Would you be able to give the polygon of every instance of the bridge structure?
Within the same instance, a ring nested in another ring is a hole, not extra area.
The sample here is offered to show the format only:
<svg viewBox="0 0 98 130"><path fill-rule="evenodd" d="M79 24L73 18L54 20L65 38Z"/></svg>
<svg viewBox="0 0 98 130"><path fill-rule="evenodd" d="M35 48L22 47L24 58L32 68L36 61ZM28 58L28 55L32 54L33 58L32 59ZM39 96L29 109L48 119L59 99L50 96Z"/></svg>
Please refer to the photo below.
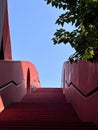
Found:
<svg viewBox="0 0 98 130"><path fill-rule="evenodd" d="M61 130L69 129L71 130L76 129L80 130L85 129L96 130L98 126L98 61L92 63L85 61L79 61L81 62L71 64L67 62L64 62L62 72L61 88L47 88L42 88L41 85L39 75L35 65L28 61L14 61L12 58L11 44L8 17L7 0L0 0L0 130L21 130L19 129L29 130L34 129L39 130L44 129L48 130L52 129Z"/></svg>

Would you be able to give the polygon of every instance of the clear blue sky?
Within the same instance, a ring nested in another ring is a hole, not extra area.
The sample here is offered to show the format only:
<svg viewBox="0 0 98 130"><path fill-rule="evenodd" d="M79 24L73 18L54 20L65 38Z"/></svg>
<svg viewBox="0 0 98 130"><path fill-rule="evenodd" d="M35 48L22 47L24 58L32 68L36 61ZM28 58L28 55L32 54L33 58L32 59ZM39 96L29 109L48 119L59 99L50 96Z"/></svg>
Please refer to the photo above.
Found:
<svg viewBox="0 0 98 130"><path fill-rule="evenodd" d="M61 85L61 78L62 68L63 64L74 51L69 45L63 45L65 44L57 45L53 45L52 38L54 33L57 28L61 28L56 25L55 26L55 22L58 17L62 12L62 10L56 9L51 7L51 5L46 5L45 1L43 0L8 0L9 14L9 21L11 38L12 48L13 59L16 60L20 60L31 61L36 67L39 73L40 78L42 87L60 87ZM65 25L66 30L72 30L72 27L69 25Z"/></svg>

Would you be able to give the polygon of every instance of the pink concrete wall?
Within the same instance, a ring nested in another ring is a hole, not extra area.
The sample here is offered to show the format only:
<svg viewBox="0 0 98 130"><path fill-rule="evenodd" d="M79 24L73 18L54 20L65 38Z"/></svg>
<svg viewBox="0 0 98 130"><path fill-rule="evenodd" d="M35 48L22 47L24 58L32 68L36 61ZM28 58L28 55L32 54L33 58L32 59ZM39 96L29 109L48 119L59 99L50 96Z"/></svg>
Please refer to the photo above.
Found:
<svg viewBox="0 0 98 130"><path fill-rule="evenodd" d="M38 88L40 87L40 83L39 76L37 70L33 64L29 62L23 61L11 61L12 59L11 44L10 35L8 19L8 13L7 4L7 0L0 0L0 19L1 17L0 26L0 46L1 48L1 43L3 43L3 48L4 60L0 60L0 104L3 104L1 105L0 106L0 110L1 110L13 102L15 102L20 101L25 94L30 91L30 88L32 85Z"/></svg>
<svg viewBox="0 0 98 130"><path fill-rule="evenodd" d="M29 67L30 73L30 86L33 85L34 85L38 88L40 87L39 76L37 71L35 67L32 63L28 62L16 61L0 61L0 95L2 99L4 106L5 107L14 102L20 101L25 94L26 94L27 90L27 73ZM37 80L36 81L36 82L33 81Z"/></svg>
<svg viewBox="0 0 98 130"><path fill-rule="evenodd" d="M79 116L82 121L92 121L96 123L98 126L98 87L98 62L94 63L86 62L80 61L82 62L76 63L71 64L66 62L65 62L63 66L62 79L62 84L64 92L67 98L67 101L70 102L71 102ZM93 90L97 91L93 93ZM91 94L89 97L90 92L92 92ZM69 85L70 87L67 86Z"/></svg>
<svg viewBox="0 0 98 130"><path fill-rule="evenodd" d="M30 84L31 86L34 85L38 88L41 86L38 72L35 66L33 66L35 65L27 61L21 61L22 69L23 69L23 73L25 81L25 87L27 83L27 73L29 68L30 72Z"/></svg>

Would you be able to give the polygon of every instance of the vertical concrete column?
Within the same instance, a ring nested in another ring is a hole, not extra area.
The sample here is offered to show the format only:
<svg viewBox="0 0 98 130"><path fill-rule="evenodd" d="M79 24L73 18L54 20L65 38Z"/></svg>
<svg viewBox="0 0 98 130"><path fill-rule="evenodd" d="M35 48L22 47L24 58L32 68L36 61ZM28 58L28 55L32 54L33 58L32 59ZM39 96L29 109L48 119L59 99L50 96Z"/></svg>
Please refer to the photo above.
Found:
<svg viewBox="0 0 98 130"><path fill-rule="evenodd" d="M9 25L8 14L8 5L6 2L5 13L4 19L3 30L3 50L4 56L4 60L12 60L12 55L11 46L10 33Z"/></svg>
<svg viewBox="0 0 98 130"><path fill-rule="evenodd" d="M4 20L5 12L6 4L6 0L0 0L0 48L1 50L1 46L3 34L3 28Z"/></svg>
<svg viewBox="0 0 98 130"><path fill-rule="evenodd" d="M7 0L0 0L0 59L3 60L12 60L11 44L10 35L9 25L8 16L8 7Z"/></svg>

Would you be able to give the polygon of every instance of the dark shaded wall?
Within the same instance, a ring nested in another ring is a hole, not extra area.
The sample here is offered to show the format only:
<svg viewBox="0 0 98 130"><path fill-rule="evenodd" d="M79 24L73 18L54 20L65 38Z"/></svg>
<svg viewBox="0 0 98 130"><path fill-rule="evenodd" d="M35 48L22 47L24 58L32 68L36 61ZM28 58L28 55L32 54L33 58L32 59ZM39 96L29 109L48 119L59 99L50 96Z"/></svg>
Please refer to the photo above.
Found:
<svg viewBox="0 0 98 130"><path fill-rule="evenodd" d="M0 0L0 59L3 60L12 60L11 44L10 35L9 27L8 18L8 14L7 1L5 0Z"/></svg>
<svg viewBox="0 0 98 130"><path fill-rule="evenodd" d="M41 86L40 83L39 76L37 70L33 64L29 62L21 61L1 61L0 64L0 98L1 98L0 102L3 103L3 107L5 108L10 104L14 102L19 102L27 92L31 92L29 91L28 90L28 85L27 83L29 79L29 88L30 87L34 85L37 89L38 88ZM28 68L30 72L29 78L28 80ZM0 109L2 110L2 106L0 106L1 107ZM30 91L30 88L29 89Z"/></svg>

